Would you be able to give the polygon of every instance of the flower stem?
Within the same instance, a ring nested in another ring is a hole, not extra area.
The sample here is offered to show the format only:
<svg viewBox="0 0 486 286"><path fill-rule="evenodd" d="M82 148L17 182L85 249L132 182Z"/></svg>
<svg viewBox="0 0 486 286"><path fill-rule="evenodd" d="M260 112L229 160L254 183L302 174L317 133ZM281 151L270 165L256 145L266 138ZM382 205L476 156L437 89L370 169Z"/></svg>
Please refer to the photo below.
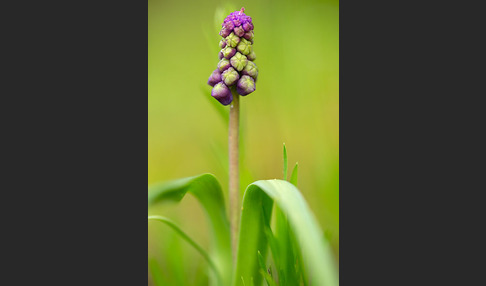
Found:
<svg viewBox="0 0 486 286"><path fill-rule="evenodd" d="M237 239L238 228L239 200L239 127L239 94L232 89L233 96L233 100L230 106L229 131L229 210L230 218L231 238L233 258L234 263L236 261Z"/></svg>

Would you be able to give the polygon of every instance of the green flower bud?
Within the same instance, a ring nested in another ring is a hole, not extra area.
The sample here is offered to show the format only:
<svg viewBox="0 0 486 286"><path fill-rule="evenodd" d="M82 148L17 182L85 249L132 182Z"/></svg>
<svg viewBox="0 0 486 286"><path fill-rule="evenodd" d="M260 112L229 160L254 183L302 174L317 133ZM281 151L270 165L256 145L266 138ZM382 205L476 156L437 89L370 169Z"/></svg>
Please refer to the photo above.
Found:
<svg viewBox="0 0 486 286"><path fill-rule="evenodd" d="M217 66L220 71L222 72L229 68L231 65L229 60L224 58L222 59L221 59Z"/></svg>
<svg viewBox="0 0 486 286"><path fill-rule="evenodd" d="M238 44L240 42L240 38L237 36L232 32L229 36L225 39L228 46L235 48Z"/></svg>
<svg viewBox="0 0 486 286"><path fill-rule="evenodd" d="M254 37L254 33L252 29L251 31L245 33L243 37L248 40L251 41L252 41Z"/></svg>
<svg viewBox="0 0 486 286"><path fill-rule="evenodd" d="M241 53L245 55L247 55L252 51L252 47L250 42L247 40L243 38L242 38L237 47L237 50Z"/></svg>
<svg viewBox="0 0 486 286"><path fill-rule="evenodd" d="M225 48L226 44L226 43L225 39L222 39L219 44L219 45L221 49Z"/></svg>
<svg viewBox="0 0 486 286"><path fill-rule="evenodd" d="M251 77L247 75L243 75L239 81L238 82L236 88L237 92L241 95L244 96L255 91L256 88L254 79Z"/></svg>
<svg viewBox="0 0 486 286"><path fill-rule="evenodd" d="M224 82L227 86L230 86L234 84L238 81L239 77L239 75L237 71L232 67L230 67L222 73L221 77Z"/></svg>
<svg viewBox="0 0 486 286"><path fill-rule="evenodd" d="M229 59L235 55L236 51L236 49L229 46L228 46L220 51L222 52L224 58Z"/></svg>
<svg viewBox="0 0 486 286"><path fill-rule="evenodd" d="M253 61L255 61L256 57L256 55L254 51L253 50L252 48L252 52L251 50L250 54L247 55L248 60Z"/></svg>
<svg viewBox="0 0 486 286"><path fill-rule="evenodd" d="M247 64L245 67L241 72L242 75L247 75L251 76L256 82L258 75L258 69L254 62L250 61L249 60Z"/></svg>
<svg viewBox="0 0 486 286"><path fill-rule="evenodd" d="M236 53L230 60L230 64L238 71L242 71L245 66L246 66L248 61L245 55L240 54L242 53L237 52Z"/></svg>

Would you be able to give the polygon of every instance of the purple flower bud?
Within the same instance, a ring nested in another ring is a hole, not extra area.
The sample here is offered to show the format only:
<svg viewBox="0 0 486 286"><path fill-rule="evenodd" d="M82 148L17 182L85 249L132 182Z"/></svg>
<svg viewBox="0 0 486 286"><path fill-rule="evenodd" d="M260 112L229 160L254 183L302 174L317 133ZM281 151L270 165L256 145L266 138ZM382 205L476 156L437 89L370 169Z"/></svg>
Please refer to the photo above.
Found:
<svg viewBox="0 0 486 286"><path fill-rule="evenodd" d="M234 28L234 32L237 36L242 37L245 33L244 29L240 26Z"/></svg>
<svg viewBox="0 0 486 286"><path fill-rule="evenodd" d="M232 32L229 36L225 39L228 46L233 47L233 48L237 46L237 45L240 41L240 38L237 36Z"/></svg>
<svg viewBox="0 0 486 286"><path fill-rule="evenodd" d="M230 60L231 66L233 66L237 71L241 71L246 65L248 61L245 55L240 54L242 53L237 52L236 53Z"/></svg>
<svg viewBox="0 0 486 286"><path fill-rule="evenodd" d="M233 21L234 27L238 27L241 26L241 22L240 19L237 19Z"/></svg>
<svg viewBox="0 0 486 286"><path fill-rule="evenodd" d="M253 50L250 52L251 53L247 55L247 59L251 61L255 61L256 57L256 55L254 51Z"/></svg>
<svg viewBox="0 0 486 286"><path fill-rule="evenodd" d="M217 66L220 72L222 72L229 68L230 67L231 67L230 61L228 59L222 58L224 59L221 59Z"/></svg>
<svg viewBox="0 0 486 286"><path fill-rule="evenodd" d="M225 39L222 39L219 44L219 45L221 49L225 48L226 44L226 43Z"/></svg>
<svg viewBox="0 0 486 286"><path fill-rule="evenodd" d="M252 61L248 61L247 65L245 67L241 72L242 75L246 75L251 76L256 82L258 75L258 69L256 65Z"/></svg>
<svg viewBox="0 0 486 286"><path fill-rule="evenodd" d="M231 32L231 30L223 28L222 28L219 34L224 38L226 38Z"/></svg>
<svg viewBox="0 0 486 286"><path fill-rule="evenodd" d="M250 32L247 32L242 36L246 39L250 41L252 41L254 37L254 32L252 31L248 31Z"/></svg>
<svg viewBox="0 0 486 286"><path fill-rule="evenodd" d="M211 95L216 99L223 105L227 105L231 103L233 98L232 94L230 90L223 82L218 82L213 88L211 92Z"/></svg>
<svg viewBox="0 0 486 286"><path fill-rule="evenodd" d="M245 55L247 55L253 50L250 42L247 40L243 38L240 42L237 47L237 50L241 53Z"/></svg>
<svg viewBox="0 0 486 286"><path fill-rule="evenodd" d="M227 21L229 22L225 22L223 25L224 28L231 31L235 26L233 22L231 21Z"/></svg>
<svg viewBox="0 0 486 286"><path fill-rule="evenodd" d="M224 56L221 50L218 55L218 56L220 60L224 58Z"/></svg>
<svg viewBox="0 0 486 286"><path fill-rule="evenodd" d="M247 32L251 30L251 28L250 30L251 26L250 23L246 22L242 25L242 26L245 31Z"/></svg>
<svg viewBox="0 0 486 286"><path fill-rule="evenodd" d="M208 80L208 84L211 86L213 86L219 82L223 81L222 80L222 75L218 68L216 71L215 69L211 75Z"/></svg>
<svg viewBox="0 0 486 286"><path fill-rule="evenodd" d="M221 51L224 57L224 58L229 59L235 55L236 51L236 49L229 46L228 46Z"/></svg>
<svg viewBox="0 0 486 286"><path fill-rule="evenodd" d="M239 75L237 71L234 68L230 67L221 74L221 77L224 83L228 86L230 86L234 84L238 81L239 77Z"/></svg>
<svg viewBox="0 0 486 286"><path fill-rule="evenodd" d="M247 75L243 75L240 79L237 84L236 89L239 94L243 96L247 95L250 93L254 92L256 88L254 79L251 77Z"/></svg>

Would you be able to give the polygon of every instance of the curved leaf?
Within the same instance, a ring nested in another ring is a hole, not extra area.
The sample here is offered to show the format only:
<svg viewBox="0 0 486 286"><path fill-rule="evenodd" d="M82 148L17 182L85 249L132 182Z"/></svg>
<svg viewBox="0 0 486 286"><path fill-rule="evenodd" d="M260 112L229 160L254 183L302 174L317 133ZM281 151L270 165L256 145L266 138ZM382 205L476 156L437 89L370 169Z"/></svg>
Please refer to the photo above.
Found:
<svg viewBox="0 0 486 286"><path fill-rule="evenodd" d="M258 275L259 267L257 254L259 250L264 258L267 247L263 224L268 223L273 201L286 216L295 235L308 276L313 285L326 286L338 286L338 273L335 266L330 247L324 237L314 216L311 212L305 200L297 188L289 182L281 180L262 180L249 185L245 192L243 200L240 225L240 234L238 244L238 252L236 270L232 285L241 285L241 280L248 281L253 277L256 285L260 285L262 275Z"/></svg>
<svg viewBox="0 0 486 286"><path fill-rule="evenodd" d="M150 206L158 202L165 201L180 201L189 191L201 204L209 218L209 224L211 228L212 240L211 251L210 256L216 267L224 285L229 285L231 280L232 268L231 245L230 239L229 222L226 213L224 199L221 187L216 178L211 174L205 174L152 185L148 189L148 205Z"/></svg>

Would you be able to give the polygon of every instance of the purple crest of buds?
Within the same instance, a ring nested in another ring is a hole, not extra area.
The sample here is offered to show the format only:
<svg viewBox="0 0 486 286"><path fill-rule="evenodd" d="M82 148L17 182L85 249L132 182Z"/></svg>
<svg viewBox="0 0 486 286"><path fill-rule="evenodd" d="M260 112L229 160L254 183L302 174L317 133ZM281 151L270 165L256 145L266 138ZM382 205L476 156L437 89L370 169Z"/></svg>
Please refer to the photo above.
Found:
<svg viewBox="0 0 486 286"><path fill-rule="evenodd" d="M245 9L243 8L242 7L240 11L235 11L231 13L225 18L224 22L229 22L229 21L233 22L237 21L242 24L249 22L251 23L252 21L251 17L247 16L244 12ZM235 24L235 26L239 26L237 25Z"/></svg>
<svg viewBox="0 0 486 286"><path fill-rule="evenodd" d="M209 85L214 87L217 83L222 81L222 75L218 68L215 70L214 70L210 77L209 76L208 83Z"/></svg>
<svg viewBox="0 0 486 286"><path fill-rule="evenodd" d="M222 27L223 28L219 35L226 37L225 35L229 34L228 31L233 31L238 37L242 37L246 32L253 30L252 18L248 16L244 13L244 7L240 11L236 11L229 14L224 20Z"/></svg>
<svg viewBox="0 0 486 286"><path fill-rule="evenodd" d="M221 77L224 83L228 86L230 86L234 84L238 81L239 77L239 75L237 71L234 68L230 67L221 74Z"/></svg>
<svg viewBox="0 0 486 286"><path fill-rule="evenodd" d="M247 75L243 75L238 82L236 88L237 91L239 95L245 96L249 94L250 93L254 92L256 88L254 79L251 77Z"/></svg>
<svg viewBox="0 0 486 286"><path fill-rule="evenodd" d="M230 90L223 82L218 82L213 88L211 92L211 95L221 103L221 104L226 105L230 104L232 102L233 98L232 94Z"/></svg>

